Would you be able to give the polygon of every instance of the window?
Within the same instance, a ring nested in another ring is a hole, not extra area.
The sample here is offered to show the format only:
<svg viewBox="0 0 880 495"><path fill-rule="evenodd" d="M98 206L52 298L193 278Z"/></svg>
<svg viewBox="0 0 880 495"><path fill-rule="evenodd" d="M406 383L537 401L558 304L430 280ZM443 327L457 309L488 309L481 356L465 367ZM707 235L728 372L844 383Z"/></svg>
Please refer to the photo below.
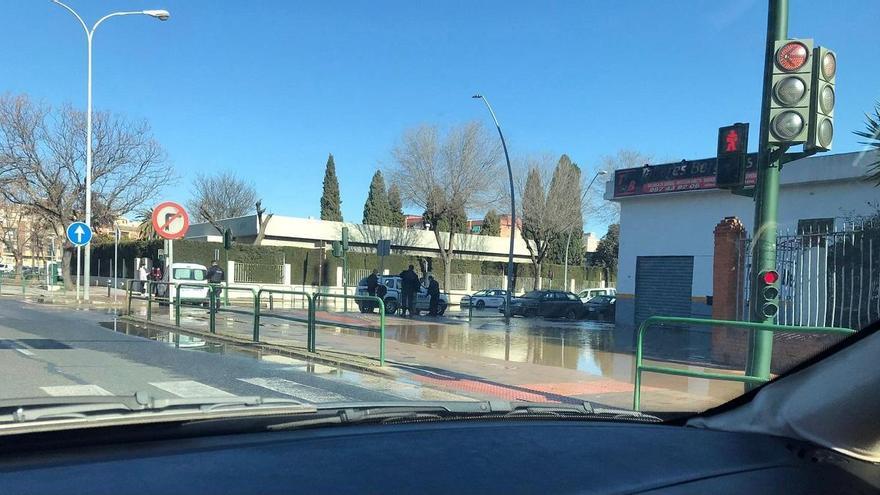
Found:
<svg viewBox="0 0 880 495"><path fill-rule="evenodd" d="M206 271L201 269L183 268L175 268L173 271L173 280L184 280L201 281L205 280Z"/></svg>

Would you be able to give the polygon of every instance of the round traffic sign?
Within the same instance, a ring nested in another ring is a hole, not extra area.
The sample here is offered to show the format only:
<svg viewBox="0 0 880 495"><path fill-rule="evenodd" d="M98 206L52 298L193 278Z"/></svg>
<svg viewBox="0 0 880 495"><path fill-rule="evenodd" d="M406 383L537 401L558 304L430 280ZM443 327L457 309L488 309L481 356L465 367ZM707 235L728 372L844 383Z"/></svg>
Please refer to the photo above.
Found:
<svg viewBox="0 0 880 495"><path fill-rule="evenodd" d="M82 246L88 244L92 236L92 230L85 222L73 222L67 227L66 232L67 236L71 243L77 246Z"/></svg>
<svg viewBox="0 0 880 495"><path fill-rule="evenodd" d="M189 227L189 219L188 215L182 206L176 203L168 201L158 205L153 209L152 220L152 224L154 229L160 237L167 239L178 239L183 238Z"/></svg>

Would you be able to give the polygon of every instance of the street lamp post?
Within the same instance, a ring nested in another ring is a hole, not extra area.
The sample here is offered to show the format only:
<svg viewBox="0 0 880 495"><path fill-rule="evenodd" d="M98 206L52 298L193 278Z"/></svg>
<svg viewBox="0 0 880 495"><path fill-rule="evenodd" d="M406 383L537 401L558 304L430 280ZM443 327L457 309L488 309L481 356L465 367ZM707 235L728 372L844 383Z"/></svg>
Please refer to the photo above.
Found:
<svg viewBox="0 0 880 495"><path fill-rule="evenodd" d="M94 32L102 22L112 17L131 15L146 15L164 21L170 18L169 12L165 10L151 10L116 12L106 15L100 19L89 29L79 14L67 5L57 0L52 0L52 2L64 8L74 15L83 28L87 39L87 99L86 140L85 224L92 228L91 208L92 156L92 43ZM89 301L90 267L90 242L85 246L84 287L84 299Z"/></svg>
<svg viewBox="0 0 880 495"><path fill-rule="evenodd" d="M569 253L569 249L571 238L573 232L574 226L569 228L565 252L564 273L564 284L568 285L568 273ZM581 201L582 206L583 202L586 196L596 179L601 175L605 175L607 172L604 170L598 170L589 183L587 187L582 194Z"/></svg>
<svg viewBox="0 0 880 495"><path fill-rule="evenodd" d="M510 235L508 264L507 275L507 288L505 302L505 314L506 318L510 318L511 296L513 289L512 281L514 242L516 226L515 199L514 185L511 166L505 140L500 125L492 108L488 100L482 94L475 94L472 98L483 100L494 121L500 137L505 156L509 180L510 194L510 215L511 219L510 228Z"/></svg>

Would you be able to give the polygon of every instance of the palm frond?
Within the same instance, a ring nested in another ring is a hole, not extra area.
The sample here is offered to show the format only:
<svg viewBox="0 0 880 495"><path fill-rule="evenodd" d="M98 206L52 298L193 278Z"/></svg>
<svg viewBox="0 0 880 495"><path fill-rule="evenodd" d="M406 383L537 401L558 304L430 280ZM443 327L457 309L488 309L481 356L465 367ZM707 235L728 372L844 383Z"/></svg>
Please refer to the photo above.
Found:
<svg viewBox="0 0 880 495"><path fill-rule="evenodd" d="M861 131L854 131L855 134L866 139L866 141L860 141L860 143L880 152L880 101L875 106L873 115L866 113L866 119L865 130ZM865 178L867 181L874 182L876 186L880 187L880 158L872 163L868 164L868 172Z"/></svg>

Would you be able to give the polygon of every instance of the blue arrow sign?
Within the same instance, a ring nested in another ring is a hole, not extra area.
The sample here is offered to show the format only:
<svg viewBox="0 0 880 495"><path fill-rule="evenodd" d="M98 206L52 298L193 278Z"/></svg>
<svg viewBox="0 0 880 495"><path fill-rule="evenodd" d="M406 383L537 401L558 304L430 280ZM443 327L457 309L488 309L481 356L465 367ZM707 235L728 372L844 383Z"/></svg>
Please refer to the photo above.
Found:
<svg viewBox="0 0 880 495"><path fill-rule="evenodd" d="M81 246L89 243L89 242L92 237L92 231L90 227L83 222L75 222L70 224L66 230L67 237L75 246Z"/></svg>

